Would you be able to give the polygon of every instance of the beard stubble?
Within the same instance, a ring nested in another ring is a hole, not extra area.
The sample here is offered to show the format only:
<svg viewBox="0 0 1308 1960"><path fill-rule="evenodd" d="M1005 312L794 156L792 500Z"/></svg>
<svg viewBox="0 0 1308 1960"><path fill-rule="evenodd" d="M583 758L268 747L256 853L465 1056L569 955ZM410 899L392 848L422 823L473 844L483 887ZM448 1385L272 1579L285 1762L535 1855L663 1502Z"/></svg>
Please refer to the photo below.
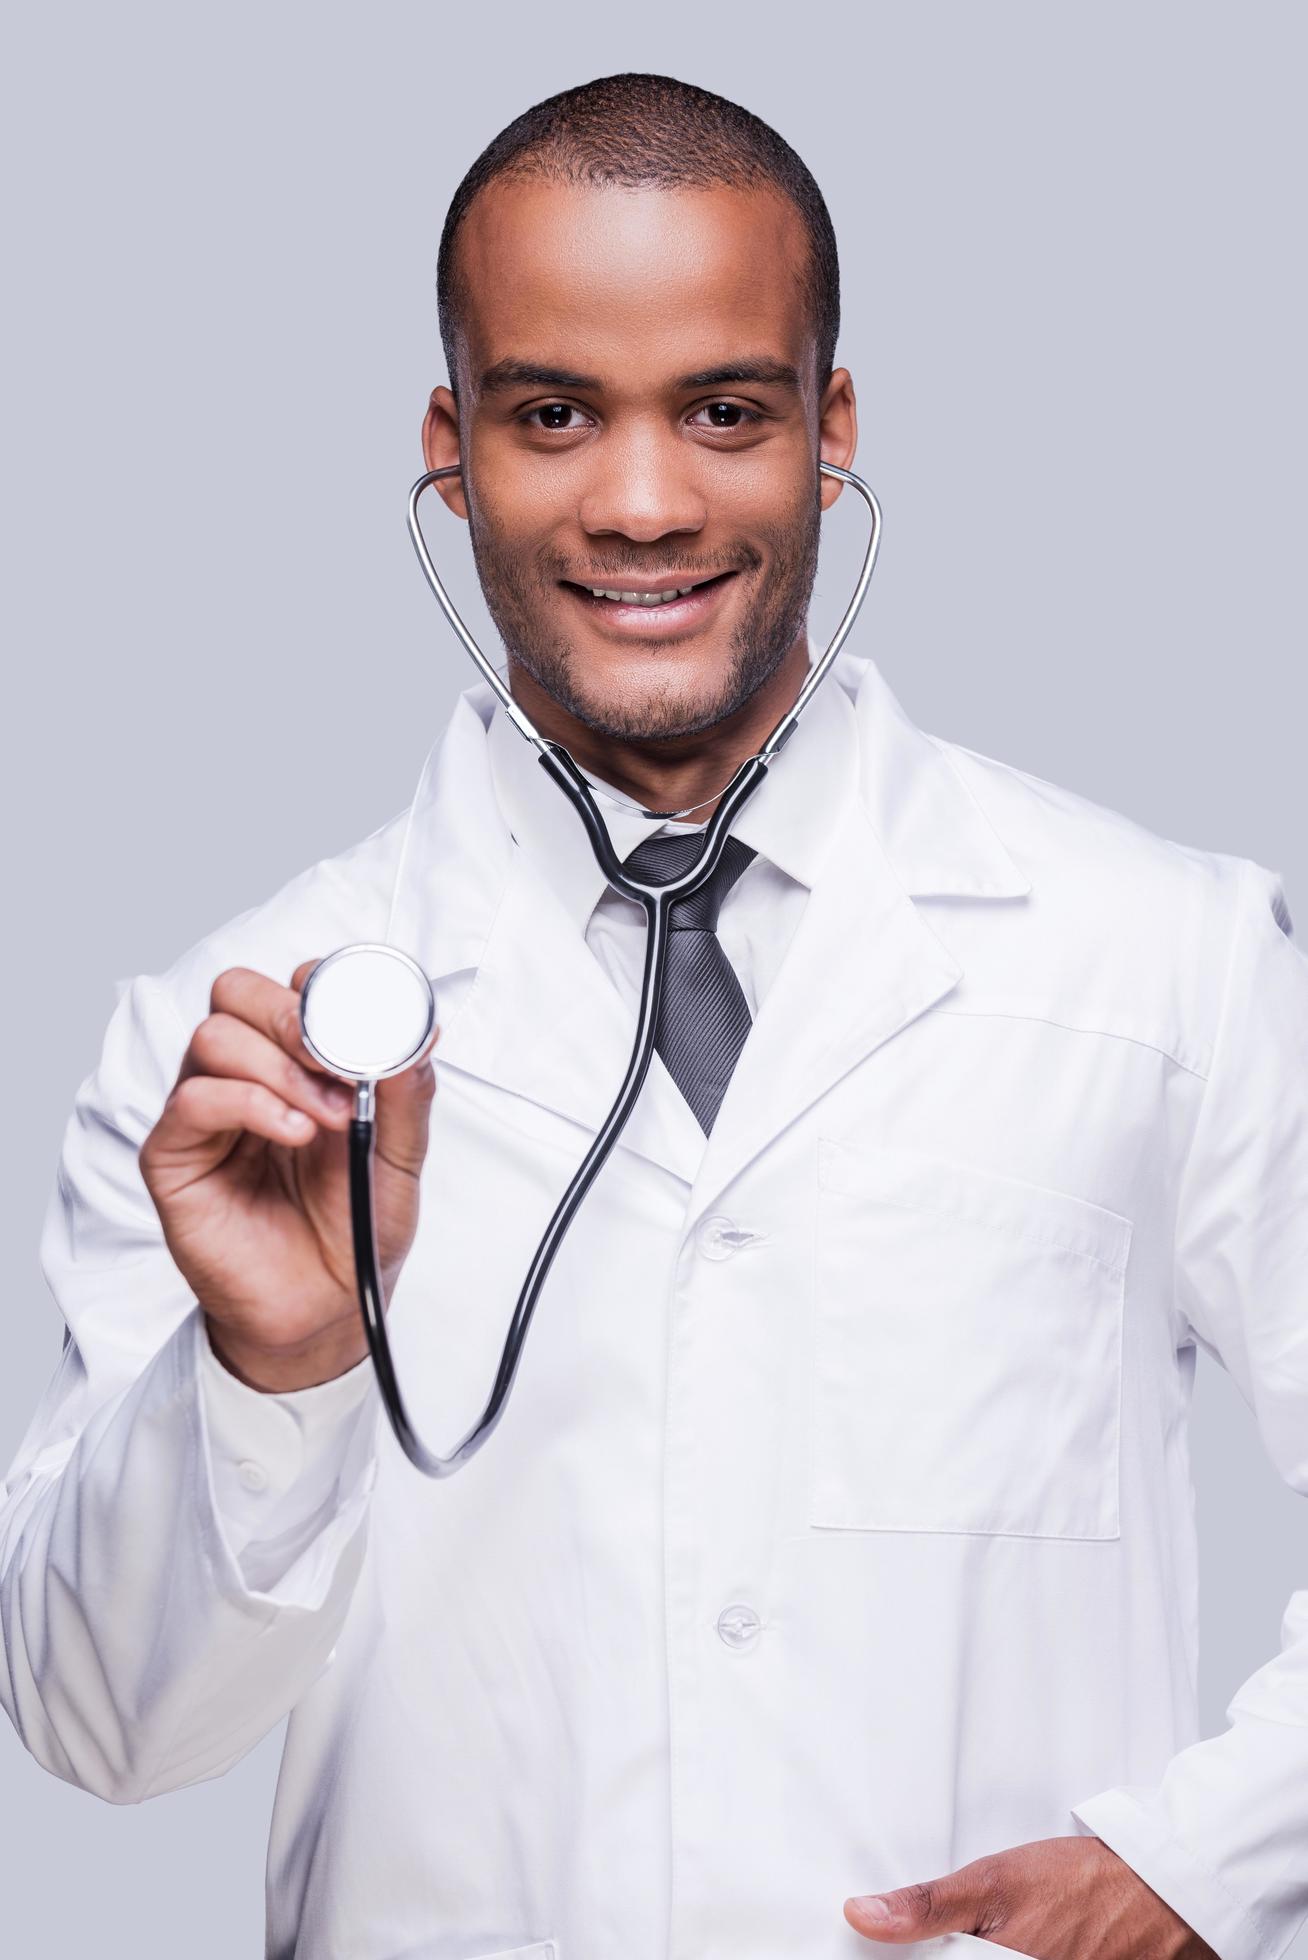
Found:
<svg viewBox="0 0 1308 1960"><path fill-rule="evenodd" d="M660 552L658 570L691 578L729 569L744 577L769 567L725 648L718 685L693 698L670 684L629 704L597 696L566 637L550 632L544 622L558 604L558 583L562 578L583 585L620 585L622 574L643 575L651 555L628 548L620 562L576 568L546 546L528 560L507 544L470 501L469 524L475 565L490 614L508 655L575 720L605 738L644 742L673 739L703 732L732 716L772 677L804 629L817 569L821 511L816 472L814 487L797 520L758 533L760 546L744 541L715 556L713 565L696 565L683 554ZM631 640L632 659L657 658L663 642Z"/></svg>

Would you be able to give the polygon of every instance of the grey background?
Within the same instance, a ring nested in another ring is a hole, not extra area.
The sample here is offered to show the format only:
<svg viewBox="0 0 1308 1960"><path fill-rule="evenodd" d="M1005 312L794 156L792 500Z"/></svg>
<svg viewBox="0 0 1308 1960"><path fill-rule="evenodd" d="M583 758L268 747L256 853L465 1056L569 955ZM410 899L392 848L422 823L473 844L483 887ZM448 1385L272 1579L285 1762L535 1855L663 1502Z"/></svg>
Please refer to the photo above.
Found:
<svg viewBox="0 0 1308 1960"><path fill-rule="evenodd" d="M842 247L846 312L840 352L861 390L861 467L885 505L885 544L864 628L891 684L919 724L1121 809L1162 834L1278 867L1308 937L1302 540L1305 534L1304 15L1292 5L886 4L771 18L745 7L661 5L643 26L571 1L521 18L416 6L31 7L11 26L3 138L9 209L3 464L6 641L5 884L12 939L2 1001L9 1059L5 1153L7 1364L0 1385L0 1458L7 1462L59 1353L62 1323L36 1265L37 1235L73 1093L96 1059L116 979L162 968L201 934L406 806L425 750L469 675L421 582L402 524L426 395L443 373L434 310L434 251L447 198L473 154L518 109L565 84L626 67L666 69L746 101L796 143L827 192ZM263 1858L281 1730L223 1778L133 1809L107 1806L39 1771L4 1724L0 1740L4 1945L22 1955L229 1956L261 1952ZM1281 1611L1305 1575L1303 1507L1274 1473L1231 1382L1201 1358L1195 1444L1204 1566L1202 1695L1209 1732L1236 1686L1275 1651ZM834 618L857 527L847 498L824 570L815 625ZM439 533L473 593L463 534Z"/></svg>

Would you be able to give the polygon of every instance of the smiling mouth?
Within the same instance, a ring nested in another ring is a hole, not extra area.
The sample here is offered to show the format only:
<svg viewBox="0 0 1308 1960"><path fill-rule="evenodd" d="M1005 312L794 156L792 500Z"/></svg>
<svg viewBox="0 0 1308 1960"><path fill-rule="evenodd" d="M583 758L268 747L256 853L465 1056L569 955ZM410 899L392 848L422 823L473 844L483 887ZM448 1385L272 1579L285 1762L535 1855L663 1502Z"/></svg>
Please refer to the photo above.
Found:
<svg viewBox="0 0 1308 1960"><path fill-rule="evenodd" d="M632 606L650 610L674 604L693 594L704 594L735 574L727 571L684 585L669 584L658 588L644 585L638 587L589 585L566 579L560 582L575 592L596 602Z"/></svg>

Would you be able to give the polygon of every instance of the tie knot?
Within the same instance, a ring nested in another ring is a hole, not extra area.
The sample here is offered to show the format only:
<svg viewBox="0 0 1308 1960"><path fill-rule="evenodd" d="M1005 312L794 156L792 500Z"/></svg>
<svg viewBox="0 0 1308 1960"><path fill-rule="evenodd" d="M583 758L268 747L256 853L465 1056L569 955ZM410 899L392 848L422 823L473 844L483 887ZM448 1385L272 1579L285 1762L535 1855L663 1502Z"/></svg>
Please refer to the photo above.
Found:
<svg viewBox="0 0 1308 1960"><path fill-rule="evenodd" d="M714 932L724 899L756 853L734 835L727 838L720 861L707 882L692 895L672 904L670 921L671 929ZM666 833L647 838L624 859L624 868L644 884L665 885L687 871L700 856L704 841L703 832L689 833Z"/></svg>

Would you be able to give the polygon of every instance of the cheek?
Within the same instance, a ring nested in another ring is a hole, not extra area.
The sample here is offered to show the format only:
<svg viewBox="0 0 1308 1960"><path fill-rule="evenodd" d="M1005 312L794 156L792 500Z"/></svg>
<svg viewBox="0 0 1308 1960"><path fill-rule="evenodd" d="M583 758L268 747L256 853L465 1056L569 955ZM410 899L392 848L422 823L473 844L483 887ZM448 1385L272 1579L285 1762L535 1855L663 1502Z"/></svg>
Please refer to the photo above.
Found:
<svg viewBox="0 0 1308 1960"><path fill-rule="evenodd" d="M540 520L540 514L529 505L498 490L492 498L479 490L475 503L471 527L481 575L506 598L513 592L525 597L553 579L547 565L557 550L558 527Z"/></svg>
<svg viewBox="0 0 1308 1960"><path fill-rule="evenodd" d="M812 519L818 496L816 465L803 445L789 442L761 443L757 449L709 459L705 489L711 524L722 535L733 533L772 545L794 538Z"/></svg>
<svg viewBox="0 0 1308 1960"><path fill-rule="evenodd" d="M468 470L476 513L491 540L517 551L527 549L556 533L572 505L568 488L551 459L523 451L509 441L496 441L493 436L478 439L469 451Z"/></svg>

